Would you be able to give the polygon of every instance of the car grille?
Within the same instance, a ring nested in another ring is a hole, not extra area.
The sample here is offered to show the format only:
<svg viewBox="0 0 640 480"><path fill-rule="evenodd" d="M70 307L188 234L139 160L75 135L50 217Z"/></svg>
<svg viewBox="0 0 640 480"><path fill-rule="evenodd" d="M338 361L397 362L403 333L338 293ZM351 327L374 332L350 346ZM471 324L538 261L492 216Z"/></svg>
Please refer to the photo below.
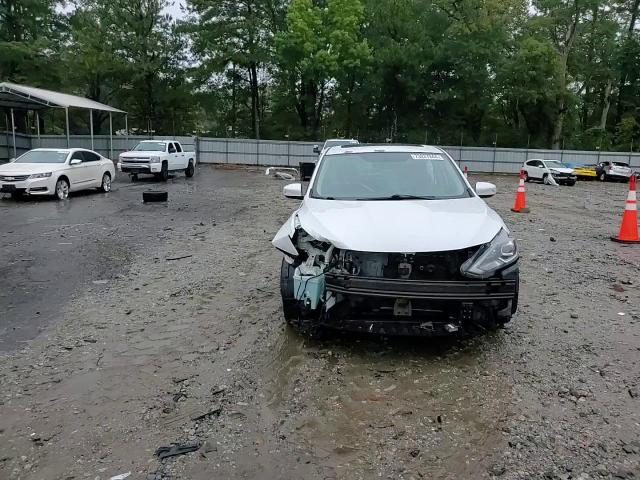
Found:
<svg viewBox="0 0 640 480"><path fill-rule="evenodd" d="M6 175L0 175L0 181L11 182L23 181L28 179L30 175L10 175L12 176Z"/></svg>
<svg viewBox="0 0 640 480"><path fill-rule="evenodd" d="M137 164L144 163L149 163L149 159L147 158L128 158L126 159L122 159L122 163L124 164L129 163L133 163Z"/></svg>
<svg viewBox="0 0 640 480"><path fill-rule="evenodd" d="M363 252L347 252L353 266L346 265L345 269L359 276L393 279L402 279L422 281L433 281L460 280L464 279L460 271L461 265L474 255L481 247L477 246L460 250L410 254L383 254Z"/></svg>

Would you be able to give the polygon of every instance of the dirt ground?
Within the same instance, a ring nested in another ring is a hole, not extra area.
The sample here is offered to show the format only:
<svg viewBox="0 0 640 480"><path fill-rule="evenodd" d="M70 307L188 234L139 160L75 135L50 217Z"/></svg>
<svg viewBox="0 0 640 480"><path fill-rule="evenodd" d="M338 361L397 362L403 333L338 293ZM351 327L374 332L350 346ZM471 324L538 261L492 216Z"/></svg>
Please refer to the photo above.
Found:
<svg viewBox="0 0 640 480"><path fill-rule="evenodd" d="M116 182L111 194L81 194L63 203L46 200L0 200L0 479L106 479L130 472L129 479L483 479L557 479L640 478L640 246L615 245L608 237L618 230L628 186L581 181L574 188L528 184L529 215L510 213L518 181L513 177L472 176L497 183L499 195L488 200L517 236L522 256L520 311L507 328L479 337L457 340L397 339L335 334L321 340L310 340L284 327L278 298L280 256L270 245L271 238L297 204L280 196L283 182L264 176L263 170L232 170L202 166L193 181L179 176L168 182L169 202L165 205L143 205L140 192L156 184ZM195 441L199 451L163 460L153 455L158 447Z"/></svg>

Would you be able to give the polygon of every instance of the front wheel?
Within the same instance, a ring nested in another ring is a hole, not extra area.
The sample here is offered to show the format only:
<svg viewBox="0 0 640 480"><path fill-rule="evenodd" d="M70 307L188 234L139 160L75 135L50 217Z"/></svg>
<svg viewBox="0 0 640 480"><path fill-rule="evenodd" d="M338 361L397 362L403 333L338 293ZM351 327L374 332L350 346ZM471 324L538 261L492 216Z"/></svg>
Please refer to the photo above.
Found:
<svg viewBox="0 0 640 480"><path fill-rule="evenodd" d="M601 182L605 182L606 180L606 174L607 173L603 172L599 174L598 178Z"/></svg>
<svg viewBox="0 0 640 480"><path fill-rule="evenodd" d="M526 171L523 172L524 180L525 182L529 182L530 180L529 175L528 177L528 172Z"/></svg>
<svg viewBox="0 0 640 480"><path fill-rule="evenodd" d="M55 195L58 200L64 200L68 198L69 192L69 184L67 180L61 177L56 183L55 191Z"/></svg>
<svg viewBox="0 0 640 480"><path fill-rule="evenodd" d="M298 324L299 316L299 305L294 296L294 276L295 268L283 259L281 265L280 288L282 299L284 318L287 324L292 325Z"/></svg>
<svg viewBox="0 0 640 480"><path fill-rule="evenodd" d="M576 182L577 181L567 181L566 185L569 186L575 186Z"/></svg>
<svg viewBox="0 0 640 480"><path fill-rule="evenodd" d="M156 174L156 178L160 180L161 181L165 182L169 179L168 164L164 161L161 168L161 172L158 174Z"/></svg>
<svg viewBox="0 0 640 480"><path fill-rule="evenodd" d="M189 163L186 169L185 170L185 176L188 178L190 178L194 176L195 172L195 168L194 164L192 160L189 160Z"/></svg>
<svg viewBox="0 0 640 480"><path fill-rule="evenodd" d="M101 184L100 189L102 192L107 193L111 191L111 177L109 173L104 173Z"/></svg>

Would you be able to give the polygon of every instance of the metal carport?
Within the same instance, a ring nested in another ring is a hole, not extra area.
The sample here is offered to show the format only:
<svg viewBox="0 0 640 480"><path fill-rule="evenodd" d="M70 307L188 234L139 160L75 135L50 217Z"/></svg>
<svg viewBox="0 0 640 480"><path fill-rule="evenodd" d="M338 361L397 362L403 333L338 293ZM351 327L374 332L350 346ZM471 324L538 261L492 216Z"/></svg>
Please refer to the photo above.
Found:
<svg viewBox="0 0 640 480"><path fill-rule="evenodd" d="M1 82L0 87L0 108L9 109L11 121L11 130L13 138L13 144L14 156L16 156L15 123L14 110L35 111L38 139L40 135L40 129L39 112L44 109L55 108L65 109L65 115L67 147L70 147L69 116L69 108L75 108L90 110L90 122L91 148L94 149L93 114L94 110L109 112L110 146L110 156L113 157L113 128L112 113L123 113L125 117L125 131L128 136L128 121L126 112L104 104L82 97L54 91L6 82ZM7 117L6 122L9 128L9 122Z"/></svg>

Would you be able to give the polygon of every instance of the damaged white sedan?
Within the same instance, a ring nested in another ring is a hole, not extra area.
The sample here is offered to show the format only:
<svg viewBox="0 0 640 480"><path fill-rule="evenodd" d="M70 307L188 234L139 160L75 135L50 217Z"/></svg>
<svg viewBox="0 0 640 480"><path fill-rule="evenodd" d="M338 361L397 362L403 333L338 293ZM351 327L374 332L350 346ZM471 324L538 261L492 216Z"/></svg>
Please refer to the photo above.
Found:
<svg viewBox="0 0 640 480"><path fill-rule="evenodd" d="M297 182L284 187L284 196L304 200L276 235L272 243L284 256L281 269L281 290L285 320L299 327L328 327L393 335L432 335L482 331L508 322L517 309L519 284L518 253L515 241L502 220L481 198L495 195L494 184L478 182L474 190L449 155L438 147L385 145L349 145L330 149L321 156L308 186Z"/></svg>

